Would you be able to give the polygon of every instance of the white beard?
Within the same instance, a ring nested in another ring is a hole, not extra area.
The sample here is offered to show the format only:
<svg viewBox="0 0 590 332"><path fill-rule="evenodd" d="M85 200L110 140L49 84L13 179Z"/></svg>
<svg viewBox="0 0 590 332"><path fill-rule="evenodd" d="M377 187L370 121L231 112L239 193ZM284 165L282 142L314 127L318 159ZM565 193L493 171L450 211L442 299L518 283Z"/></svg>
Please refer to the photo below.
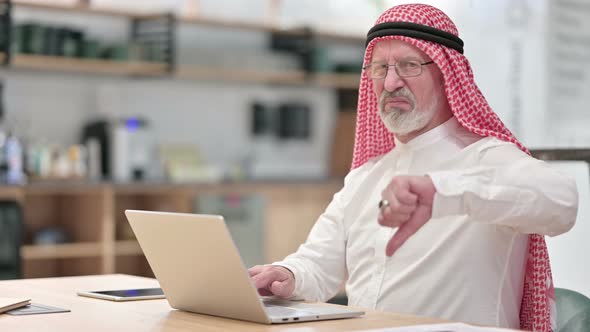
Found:
<svg viewBox="0 0 590 332"><path fill-rule="evenodd" d="M422 129L427 126L437 111L440 98L434 98L431 104L423 109L417 109L415 96L411 92L410 90L405 87L401 89L391 92L383 91L380 97L378 107L380 117L386 128L391 132L398 135L406 135L415 131ZM393 107L385 109L385 99L389 97L404 97L408 98L412 109L409 111L405 111L399 108Z"/></svg>

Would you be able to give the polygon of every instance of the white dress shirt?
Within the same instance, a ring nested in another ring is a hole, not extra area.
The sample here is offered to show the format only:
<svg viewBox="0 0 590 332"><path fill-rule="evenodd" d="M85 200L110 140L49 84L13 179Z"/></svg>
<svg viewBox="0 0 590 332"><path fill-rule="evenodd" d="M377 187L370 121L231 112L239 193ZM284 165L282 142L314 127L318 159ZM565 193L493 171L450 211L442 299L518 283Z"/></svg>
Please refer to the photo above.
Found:
<svg viewBox="0 0 590 332"><path fill-rule="evenodd" d="M525 154L514 145L492 137L484 138L466 131L454 117L443 124L417 137L406 144L396 141L396 147L387 154L371 160L348 174L344 185L315 224L306 242L293 254L274 264L285 266L294 273L296 282L294 295L313 301L327 301L345 285L349 305L393 312L414 314L495 326L518 328L529 232L554 236L573 228L577 211L577 189L573 179L552 169L548 165ZM385 246L396 230L378 225L378 205L382 191L395 175L426 175L431 177L436 188L432 218L390 257L385 256Z"/></svg>

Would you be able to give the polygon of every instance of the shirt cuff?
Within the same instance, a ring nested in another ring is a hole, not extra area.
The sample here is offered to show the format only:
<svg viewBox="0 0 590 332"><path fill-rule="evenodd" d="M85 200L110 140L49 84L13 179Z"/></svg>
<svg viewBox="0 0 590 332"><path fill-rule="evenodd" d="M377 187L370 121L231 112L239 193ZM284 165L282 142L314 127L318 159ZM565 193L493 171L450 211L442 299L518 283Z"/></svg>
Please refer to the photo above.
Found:
<svg viewBox="0 0 590 332"><path fill-rule="evenodd" d="M291 298L300 298L302 295L303 284L300 272L298 270L294 265L279 261L280 262L275 262L269 265L279 266L283 267L291 271L294 276L295 282L295 286L292 296L291 294Z"/></svg>
<svg viewBox="0 0 590 332"><path fill-rule="evenodd" d="M456 215L460 215L465 213L464 208L465 210L463 199L464 186L462 177L456 172L448 171L442 171L440 172L426 173L431 179L436 190L433 202L432 213L432 218L439 218Z"/></svg>

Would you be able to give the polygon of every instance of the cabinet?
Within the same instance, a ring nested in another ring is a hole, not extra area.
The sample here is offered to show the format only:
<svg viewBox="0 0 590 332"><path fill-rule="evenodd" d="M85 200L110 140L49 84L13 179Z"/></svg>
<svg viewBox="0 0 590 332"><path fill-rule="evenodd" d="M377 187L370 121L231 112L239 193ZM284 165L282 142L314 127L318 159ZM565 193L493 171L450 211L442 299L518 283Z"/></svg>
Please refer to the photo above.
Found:
<svg viewBox="0 0 590 332"><path fill-rule="evenodd" d="M117 273L151 276L152 272L137 242L134 238L123 213L124 209L139 209L178 212L195 212L195 202L200 196L229 195L236 197L243 195L257 195L263 203L259 222L262 226L261 233L264 263L279 260L295 250L305 239L310 229L341 185L340 181L321 183L274 183L270 184L242 183L207 185L137 184L122 185L108 184L36 184L19 187L0 186L0 199L18 201L23 208L25 232L24 244L21 251L24 278ZM65 244L33 244L34 239L41 240L40 234L51 229L60 229L67 235Z"/></svg>

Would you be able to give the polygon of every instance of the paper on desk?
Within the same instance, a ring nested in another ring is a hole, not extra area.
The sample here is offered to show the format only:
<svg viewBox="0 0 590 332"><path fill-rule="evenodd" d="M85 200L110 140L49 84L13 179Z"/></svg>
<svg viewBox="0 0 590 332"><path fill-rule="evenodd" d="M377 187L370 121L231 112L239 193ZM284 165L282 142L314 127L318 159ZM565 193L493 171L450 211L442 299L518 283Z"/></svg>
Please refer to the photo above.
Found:
<svg viewBox="0 0 590 332"><path fill-rule="evenodd" d="M442 324L438 324L418 325L414 326L396 327L379 329L365 330L361 332L504 332L515 331L506 329L490 327L480 327L466 324L462 323L446 323Z"/></svg>

